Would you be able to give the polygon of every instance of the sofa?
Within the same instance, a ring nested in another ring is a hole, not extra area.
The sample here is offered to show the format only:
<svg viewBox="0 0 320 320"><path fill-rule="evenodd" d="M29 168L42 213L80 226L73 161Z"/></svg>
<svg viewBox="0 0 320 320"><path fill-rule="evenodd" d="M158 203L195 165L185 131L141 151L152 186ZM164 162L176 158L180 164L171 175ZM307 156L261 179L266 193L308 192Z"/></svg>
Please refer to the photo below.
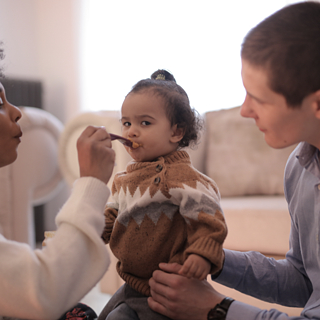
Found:
<svg viewBox="0 0 320 320"><path fill-rule="evenodd" d="M245 119L240 116L240 107L208 112L204 114L205 128L198 146L193 150L188 149L193 164L196 168L216 181L221 194L221 204L227 223L229 232L223 247L230 249L244 251L254 250L277 259L284 258L289 246L290 219L284 195L283 184L284 169L288 157L295 146L280 150L276 150L269 147L264 140L263 134L259 131L252 119ZM109 133L121 134L121 129L119 121L119 113L115 111L86 112L78 115L66 125L61 135L59 147L59 161L62 173L70 186L79 174L75 143L80 133L88 125L104 125ZM300 315L301 309L297 308L290 308L267 303L245 295L220 285L212 283L215 288L223 293L236 299L265 309L277 308L291 315ZM113 294L123 282L116 273L115 269L116 259L112 256L112 264L102 280L100 285L102 292ZM123 147L118 141L113 141L113 147L116 153L116 163L114 174L125 169L127 162L131 159Z"/></svg>
<svg viewBox="0 0 320 320"><path fill-rule="evenodd" d="M1 205L0 216L0 229L2 234L8 239L27 243L34 248L36 244L33 206L44 204L55 197L63 185L64 181L60 171L58 160L58 143L60 134L63 128L62 123L54 116L48 112L37 108L29 107L21 107L22 118L19 122L23 132L22 141L18 148L18 157L16 161L8 166L0 168L0 201Z"/></svg>

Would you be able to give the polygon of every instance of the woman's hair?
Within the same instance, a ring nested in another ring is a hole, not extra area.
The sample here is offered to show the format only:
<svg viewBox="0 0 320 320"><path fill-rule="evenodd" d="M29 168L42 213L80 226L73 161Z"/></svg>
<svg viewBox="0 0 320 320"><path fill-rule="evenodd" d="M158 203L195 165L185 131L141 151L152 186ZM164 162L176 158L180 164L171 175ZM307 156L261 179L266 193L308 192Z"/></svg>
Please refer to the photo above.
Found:
<svg viewBox="0 0 320 320"><path fill-rule="evenodd" d="M133 86L131 91L128 93L140 93L144 91L150 92L162 98L165 102L166 114L172 126L177 124L177 128L182 129L185 134L179 143L179 147L192 147L196 145L200 137L200 133L203 128L203 120L195 109L190 107L189 99L183 88L177 84L175 79L172 74L165 70L158 70L151 75L151 78L141 80Z"/></svg>
<svg viewBox="0 0 320 320"><path fill-rule="evenodd" d="M307 1L287 6L265 19L250 31L245 38L242 46L241 55L242 59L246 60L255 67L263 67L267 72L270 89L284 96L289 106L293 108L301 106L303 99L308 95L315 92L320 89L320 2Z"/></svg>
<svg viewBox="0 0 320 320"><path fill-rule="evenodd" d="M4 59L4 50L2 46L4 45L2 44L4 43L0 42L0 60ZM0 65L0 78L4 78L3 69L2 65L1 67Z"/></svg>

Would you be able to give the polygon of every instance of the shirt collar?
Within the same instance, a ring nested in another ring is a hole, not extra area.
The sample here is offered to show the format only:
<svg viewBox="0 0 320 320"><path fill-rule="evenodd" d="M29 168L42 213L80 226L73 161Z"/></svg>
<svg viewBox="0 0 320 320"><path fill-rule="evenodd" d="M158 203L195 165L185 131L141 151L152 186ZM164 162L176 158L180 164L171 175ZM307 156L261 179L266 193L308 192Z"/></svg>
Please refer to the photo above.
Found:
<svg viewBox="0 0 320 320"><path fill-rule="evenodd" d="M319 150L315 147L306 142L302 142L304 143L301 143L301 146L296 155L297 160L298 159L301 166L306 167L314 160L315 155L319 154L318 153L317 150Z"/></svg>
<svg viewBox="0 0 320 320"><path fill-rule="evenodd" d="M319 149L311 145L306 142L301 142L301 147L297 150L296 157L298 160L301 166L305 168L305 169L313 174L319 178L320 178L319 156Z"/></svg>

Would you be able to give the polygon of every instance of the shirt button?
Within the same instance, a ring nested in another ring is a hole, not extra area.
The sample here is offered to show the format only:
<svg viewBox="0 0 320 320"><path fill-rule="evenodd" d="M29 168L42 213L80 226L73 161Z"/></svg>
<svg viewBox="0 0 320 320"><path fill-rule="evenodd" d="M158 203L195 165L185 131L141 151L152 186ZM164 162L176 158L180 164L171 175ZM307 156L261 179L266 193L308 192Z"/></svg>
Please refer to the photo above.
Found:
<svg viewBox="0 0 320 320"><path fill-rule="evenodd" d="M161 180L161 178L160 177L156 177L154 180L154 184L159 184Z"/></svg>
<svg viewBox="0 0 320 320"><path fill-rule="evenodd" d="M156 172L161 172L163 168L163 166L159 164L156 166Z"/></svg>

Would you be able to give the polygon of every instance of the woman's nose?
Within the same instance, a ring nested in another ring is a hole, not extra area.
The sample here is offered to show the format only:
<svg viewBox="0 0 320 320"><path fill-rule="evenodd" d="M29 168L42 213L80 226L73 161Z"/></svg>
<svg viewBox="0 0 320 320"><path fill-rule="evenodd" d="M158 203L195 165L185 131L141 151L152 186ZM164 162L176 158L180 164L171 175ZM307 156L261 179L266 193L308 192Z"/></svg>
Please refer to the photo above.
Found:
<svg viewBox="0 0 320 320"><path fill-rule="evenodd" d="M12 121L17 122L19 121L22 116L20 109L9 103L10 109L10 116L12 120Z"/></svg>

